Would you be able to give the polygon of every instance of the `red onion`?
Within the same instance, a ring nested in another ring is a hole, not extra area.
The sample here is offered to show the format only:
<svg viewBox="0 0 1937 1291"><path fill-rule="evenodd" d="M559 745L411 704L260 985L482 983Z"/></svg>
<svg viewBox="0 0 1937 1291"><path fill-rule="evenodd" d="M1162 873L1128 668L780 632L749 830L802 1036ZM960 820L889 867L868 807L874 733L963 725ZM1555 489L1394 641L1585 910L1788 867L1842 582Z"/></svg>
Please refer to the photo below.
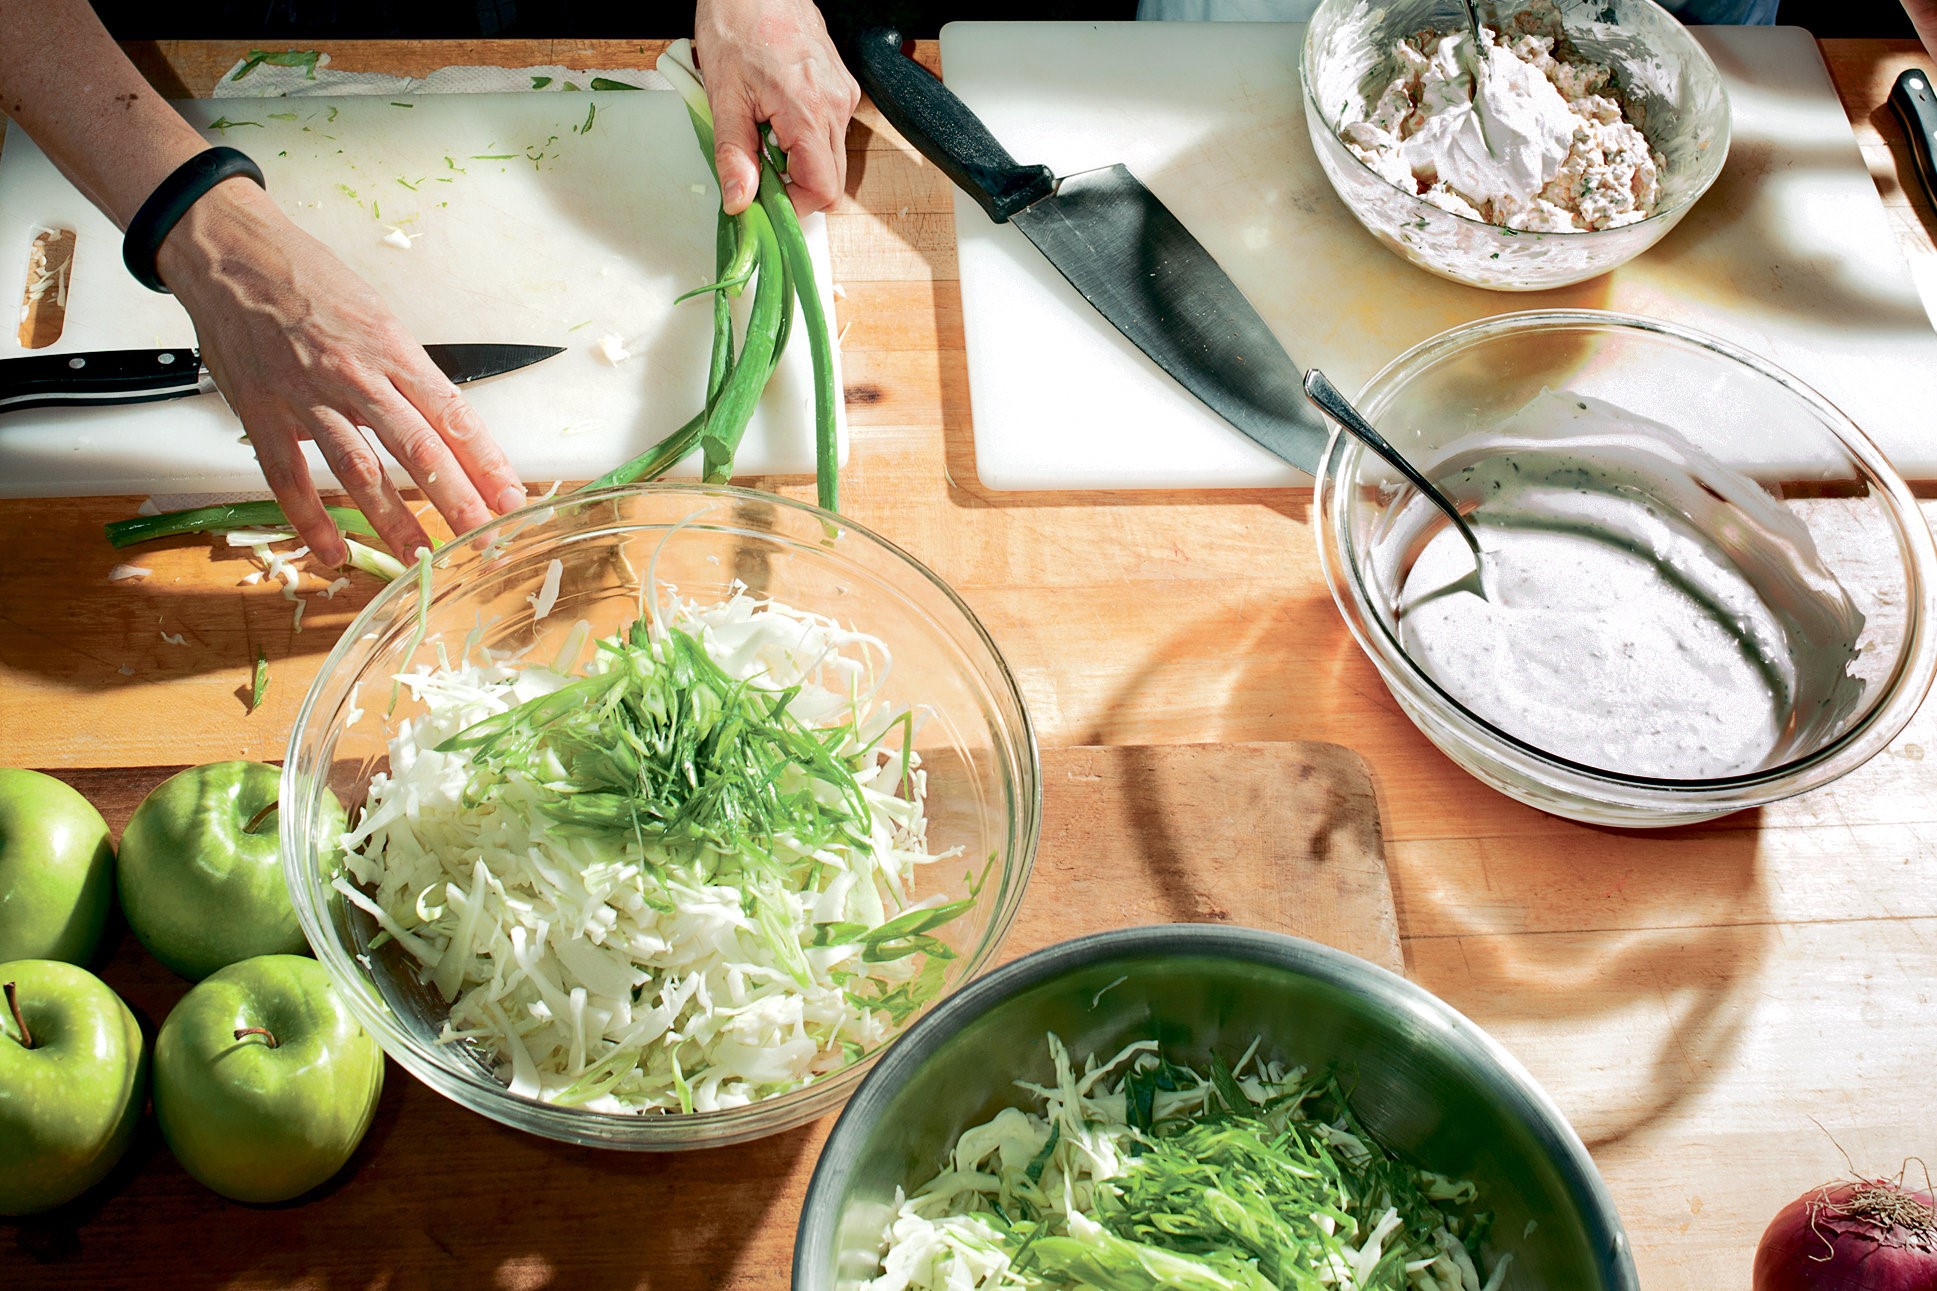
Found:
<svg viewBox="0 0 1937 1291"><path fill-rule="evenodd" d="M1753 1291L1937 1291L1937 1211L1930 1196L1904 1187L1900 1181L1870 1180L1828 1184L1793 1201L1772 1220L1760 1242L1753 1267Z"/></svg>

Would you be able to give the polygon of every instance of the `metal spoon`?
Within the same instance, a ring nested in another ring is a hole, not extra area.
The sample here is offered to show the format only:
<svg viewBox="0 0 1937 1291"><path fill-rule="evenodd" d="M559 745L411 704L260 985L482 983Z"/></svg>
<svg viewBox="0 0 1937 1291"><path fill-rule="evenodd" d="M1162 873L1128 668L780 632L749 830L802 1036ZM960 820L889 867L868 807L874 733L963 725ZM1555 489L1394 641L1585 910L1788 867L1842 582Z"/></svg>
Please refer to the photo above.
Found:
<svg viewBox="0 0 1937 1291"><path fill-rule="evenodd" d="M1446 515L1472 551L1477 571L1484 573L1485 560L1475 532L1453 502L1406 459L1368 422L1320 370L1312 369L1305 374L1302 387L1311 401L1397 470Z"/></svg>
<svg viewBox="0 0 1937 1291"><path fill-rule="evenodd" d="M1480 23L1473 0L1459 0L1467 21L1471 40L1471 69L1474 83L1475 116L1482 142L1490 156L1498 156L1486 131L1484 115L1478 111L1478 102L1483 82L1487 74L1487 57L1481 35Z"/></svg>

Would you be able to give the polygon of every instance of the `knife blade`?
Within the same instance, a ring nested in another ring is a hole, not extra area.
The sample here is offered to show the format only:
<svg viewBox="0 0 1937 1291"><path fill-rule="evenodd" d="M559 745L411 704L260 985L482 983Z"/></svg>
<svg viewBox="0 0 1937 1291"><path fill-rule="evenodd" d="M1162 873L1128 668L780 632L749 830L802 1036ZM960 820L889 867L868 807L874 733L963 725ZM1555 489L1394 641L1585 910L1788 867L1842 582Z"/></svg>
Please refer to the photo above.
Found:
<svg viewBox="0 0 1937 1291"><path fill-rule="evenodd" d="M215 386L195 347L173 349L99 351L0 359L0 413L43 407L100 406L143 403L214 392ZM490 343L426 344L425 353L452 382L462 384L517 370L562 352L562 347Z"/></svg>
<svg viewBox="0 0 1937 1291"><path fill-rule="evenodd" d="M1915 165L1926 195L1933 203L1937 203L1937 100L1930 77L1920 68L1910 68L1901 73L1894 85L1888 101L1900 120L1910 141Z"/></svg>
<svg viewBox="0 0 1937 1291"><path fill-rule="evenodd" d="M900 36L891 28L876 27L859 32L849 46L854 73L879 110L915 147L977 201L994 222L1014 224L1098 312L1179 383L1254 442L1291 465L1315 473L1330 437L1329 425L1303 395L1300 370L1241 291L1186 227L1121 164L1056 178L1047 167L1019 165L971 111L933 75L900 52Z"/></svg>

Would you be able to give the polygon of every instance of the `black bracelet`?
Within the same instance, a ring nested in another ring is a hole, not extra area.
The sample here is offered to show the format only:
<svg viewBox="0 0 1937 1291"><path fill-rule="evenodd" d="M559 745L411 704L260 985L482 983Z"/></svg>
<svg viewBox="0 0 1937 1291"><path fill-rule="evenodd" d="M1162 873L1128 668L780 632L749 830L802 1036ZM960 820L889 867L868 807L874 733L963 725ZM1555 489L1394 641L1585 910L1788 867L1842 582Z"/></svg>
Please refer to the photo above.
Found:
<svg viewBox="0 0 1937 1291"><path fill-rule="evenodd" d="M243 152L224 146L213 146L189 159L162 181L141 206L126 229L123 245L124 264L137 281L151 290L166 294L169 290L159 277L156 261L162 243L191 206L211 189L229 178L243 176L266 188L265 180L258 166Z"/></svg>

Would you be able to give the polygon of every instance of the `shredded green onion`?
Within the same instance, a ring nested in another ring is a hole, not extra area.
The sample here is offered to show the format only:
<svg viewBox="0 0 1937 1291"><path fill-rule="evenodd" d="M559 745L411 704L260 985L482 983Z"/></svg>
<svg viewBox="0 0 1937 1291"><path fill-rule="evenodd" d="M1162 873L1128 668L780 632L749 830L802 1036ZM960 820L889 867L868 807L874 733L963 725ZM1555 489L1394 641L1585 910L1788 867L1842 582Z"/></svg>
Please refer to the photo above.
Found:
<svg viewBox="0 0 1937 1291"><path fill-rule="evenodd" d="M1037 1100L1038 1110L1009 1109L958 1136L945 1169L904 1201L888 1227L881 1274L869 1287L961 1291L984 1288L1228 1291L1496 1291L1511 1257L1501 1255L1487 1279L1479 1273L1492 1215L1478 1209L1476 1188L1399 1160L1360 1122L1335 1078L1253 1061L1258 1043L1234 1065L1214 1054L1207 1073L1165 1060L1154 1041L1141 1041L1077 1075L1060 1039L1047 1039L1057 1078L1050 1087L1017 1082Z"/></svg>

